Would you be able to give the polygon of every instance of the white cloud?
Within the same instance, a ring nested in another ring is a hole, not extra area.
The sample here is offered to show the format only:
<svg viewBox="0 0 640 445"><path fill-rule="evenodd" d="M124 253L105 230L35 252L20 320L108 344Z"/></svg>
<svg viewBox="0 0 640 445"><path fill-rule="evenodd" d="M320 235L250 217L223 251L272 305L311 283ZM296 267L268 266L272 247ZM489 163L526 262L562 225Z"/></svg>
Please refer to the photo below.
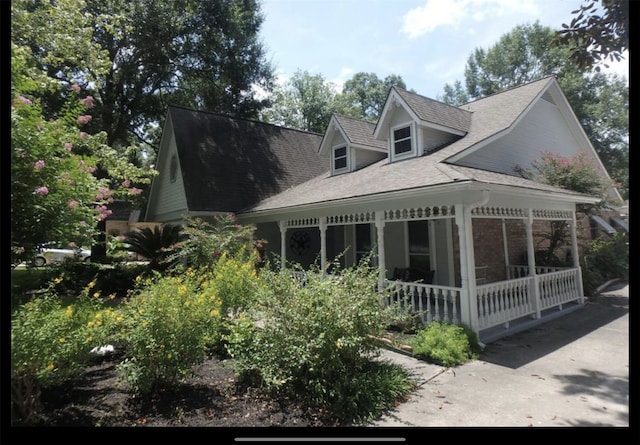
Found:
<svg viewBox="0 0 640 445"><path fill-rule="evenodd" d="M342 67L337 77L328 81L334 86L334 90L338 93L342 92L343 87L345 82L351 78L355 73L354 69L350 67Z"/></svg>
<svg viewBox="0 0 640 445"><path fill-rule="evenodd" d="M519 14L539 14L539 8L535 1L531 0L451 0L444 2L440 0L426 0L425 5L409 10L403 17L402 32L412 39L433 31L439 27L451 26L455 29L459 28L466 22L480 22L497 17Z"/></svg>

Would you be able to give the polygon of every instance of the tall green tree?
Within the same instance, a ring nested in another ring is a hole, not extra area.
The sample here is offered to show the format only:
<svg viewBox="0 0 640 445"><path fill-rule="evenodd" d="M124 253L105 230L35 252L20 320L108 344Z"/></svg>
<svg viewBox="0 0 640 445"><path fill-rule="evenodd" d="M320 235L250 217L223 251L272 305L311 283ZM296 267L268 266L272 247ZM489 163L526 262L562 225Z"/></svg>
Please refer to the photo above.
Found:
<svg viewBox="0 0 640 445"><path fill-rule="evenodd" d="M396 85L406 90L406 85L400 76L393 74L381 79L374 73L359 72L345 82L341 92L337 92L337 87L332 83L326 80L322 74L313 75L306 71L297 70L292 77L284 85L277 87L270 99L271 105L262 112L260 116L263 120L276 124L315 132L324 133L332 114L336 113L365 120L376 121L382 111L391 87Z"/></svg>
<svg viewBox="0 0 640 445"><path fill-rule="evenodd" d="M253 94L255 85L269 92L272 86L273 71L258 35L264 18L258 0L187 0L180 2L160 0L86 0L77 3L78 11L91 24L88 34L76 39L76 33L68 32L68 43L79 49L93 48L106 55L108 70L93 73L93 64L87 64L84 57L57 59L47 58L40 51L34 51L36 67L45 71L68 87L72 82L80 85L83 93L95 98L94 118L86 131L106 131L108 145L119 148L148 143L155 147L158 132L154 131L165 116L167 103L171 103L246 117L255 117L264 103ZM55 8L59 1L33 1L21 0L12 7L22 12L31 32L21 32L26 46L37 48L43 46L38 39L38 23L45 20L51 10ZM43 109L53 115L65 100L58 92L43 97ZM70 32L76 24L69 22L65 25Z"/></svg>
<svg viewBox="0 0 640 445"><path fill-rule="evenodd" d="M555 31L536 22L532 25L521 25L501 37L497 43L488 49L476 48L469 57L465 69L465 85L457 80L453 85L445 84L442 101L456 105L477 99L551 75L556 77L576 115L609 173L616 182L623 198L628 198L628 165L629 141L628 118L629 95L628 82L617 74L591 73L583 71L570 60L571 50L570 46L554 45Z"/></svg>
<svg viewBox="0 0 640 445"><path fill-rule="evenodd" d="M374 73L358 72L352 78L346 81L341 92L336 99L338 111L342 114L349 116L361 118L372 121L377 121L383 108L390 90L392 86L397 86L406 90L406 85L401 76L393 74L381 79Z"/></svg>
<svg viewBox="0 0 640 445"><path fill-rule="evenodd" d="M325 131L331 116L335 109L334 102L336 96L335 87L320 74L311 74L307 71L297 70L291 78L281 86L276 88L271 99L271 106L263 111L260 116L262 120L279 125L321 133Z"/></svg>

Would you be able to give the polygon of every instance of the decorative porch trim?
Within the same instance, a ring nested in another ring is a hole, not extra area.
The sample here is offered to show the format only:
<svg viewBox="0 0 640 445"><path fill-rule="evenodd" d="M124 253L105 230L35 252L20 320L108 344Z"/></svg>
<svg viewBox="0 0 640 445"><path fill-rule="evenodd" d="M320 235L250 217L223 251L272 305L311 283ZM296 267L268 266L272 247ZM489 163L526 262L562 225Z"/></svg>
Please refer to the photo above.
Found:
<svg viewBox="0 0 640 445"><path fill-rule="evenodd" d="M530 211L534 219L551 220L571 220L573 215L572 211L568 210L533 209L521 208L492 207L479 207L471 211L473 217L493 218L516 219L527 219Z"/></svg>
<svg viewBox="0 0 640 445"><path fill-rule="evenodd" d="M364 223L369 223L375 221L375 212L360 212L362 213L348 214L327 216L326 220L327 225L359 224Z"/></svg>
<svg viewBox="0 0 640 445"><path fill-rule="evenodd" d="M383 213L385 221L404 221L428 219L450 218L455 216L455 205L450 205L442 206L425 207L400 209L392 210L387 210Z"/></svg>
<svg viewBox="0 0 640 445"><path fill-rule="evenodd" d="M318 227L320 223L319 217L311 217L309 218L305 218L293 219L284 221L284 227L288 228L293 227Z"/></svg>

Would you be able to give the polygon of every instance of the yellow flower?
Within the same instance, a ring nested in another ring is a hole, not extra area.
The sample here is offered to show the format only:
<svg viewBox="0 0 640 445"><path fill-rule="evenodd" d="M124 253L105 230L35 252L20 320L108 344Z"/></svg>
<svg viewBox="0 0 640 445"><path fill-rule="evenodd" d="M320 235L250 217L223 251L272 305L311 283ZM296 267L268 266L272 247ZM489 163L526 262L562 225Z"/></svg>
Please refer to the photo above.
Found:
<svg viewBox="0 0 640 445"><path fill-rule="evenodd" d="M52 371L55 367L53 363L52 363L48 365L46 369L48 371Z"/></svg>
<svg viewBox="0 0 640 445"><path fill-rule="evenodd" d="M170 353L168 353L167 356L168 359L171 359L172 358L172 354Z"/></svg>
<svg viewBox="0 0 640 445"><path fill-rule="evenodd" d="M88 282L87 289L89 290L95 286L96 284L96 280L94 280L89 283Z"/></svg>
<svg viewBox="0 0 640 445"><path fill-rule="evenodd" d="M63 343L67 340L63 337L59 339L60 344L61 343Z"/></svg>
<svg viewBox="0 0 640 445"><path fill-rule="evenodd" d="M65 316L68 318L70 318L71 317L73 313L73 308L71 304L70 306L68 306L65 312Z"/></svg>
<svg viewBox="0 0 640 445"><path fill-rule="evenodd" d="M93 296L95 298L99 298L100 296L100 291L98 291L94 293Z"/></svg>
<svg viewBox="0 0 640 445"><path fill-rule="evenodd" d="M56 284L56 285L62 282L63 281L62 277L58 277L53 280L54 284Z"/></svg>

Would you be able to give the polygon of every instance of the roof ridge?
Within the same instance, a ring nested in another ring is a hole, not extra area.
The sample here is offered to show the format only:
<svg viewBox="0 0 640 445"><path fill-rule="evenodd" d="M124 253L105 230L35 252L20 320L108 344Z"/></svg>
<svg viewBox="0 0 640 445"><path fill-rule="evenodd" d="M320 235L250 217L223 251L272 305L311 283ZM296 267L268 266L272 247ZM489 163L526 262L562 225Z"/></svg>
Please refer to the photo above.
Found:
<svg viewBox="0 0 640 445"><path fill-rule="evenodd" d="M230 119L246 121L247 122L251 122L263 125L267 125L286 130L301 132L307 134L322 135L322 133L289 127L284 126L262 121L258 119L245 117L235 116L225 113L213 111L200 110L184 106L172 104L168 104L167 107L170 108L177 108L188 111L191 111L204 114L214 115Z"/></svg>
<svg viewBox="0 0 640 445"><path fill-rule="evenodd" d="M455 107L460 108L467 105L489 98L515 90L521 88L546 80L548 80L552 78L557 80L555 75L551 74L552 75L547 75L535 80L522 84L513 86L508 88L501 91L496 92L486 96L480 97L470 101L461 104Z"/></svg>

